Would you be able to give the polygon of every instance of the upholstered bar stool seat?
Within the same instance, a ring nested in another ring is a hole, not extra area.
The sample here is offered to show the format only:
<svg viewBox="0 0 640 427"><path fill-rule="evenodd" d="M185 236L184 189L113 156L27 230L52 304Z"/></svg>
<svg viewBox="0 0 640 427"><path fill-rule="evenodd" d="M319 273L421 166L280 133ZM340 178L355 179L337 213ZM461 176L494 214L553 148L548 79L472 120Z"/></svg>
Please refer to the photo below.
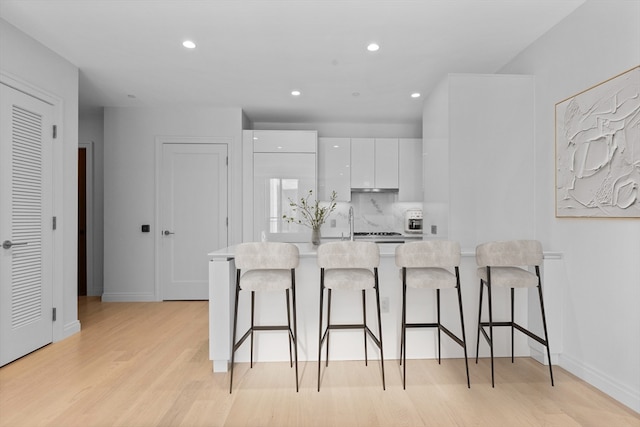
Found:
<svg viewBox="0 0 640 427"><path fill-rule="evenodd" d="M330 289L353 290L360 290L373 289L375 285L375 278L372 272L367 269L356 269L344 268L342 269L325 270L324 280L325 288Z"/></svg>
<svg viewBox="0 0 640 427"><path fill-rule="evenodd" d="M403 367L403 388L406 388L406 328L438 328L438 361L441 362L441 330L464 349L464 353L468 388L470 387L462 302L459 273L459 265L461 256L459 243L448 241L420 241L402 244L396 248L395 257L396 265L401 268L401 276L403 288L402 297L402 326L400 347L401 351L401 363ZM436 290L436 299L437 323L407 323L406 319L407 311L407 288ZM457 289L461 327L462 340L443 325L440 320L440 289Z"/></svg>
<svg viewBox="0 0 640 427"><path fill-rule="evenodd" d="M380 255L378 246L372 242L341 241L322 244L318 248L318 265L320 269L320 309L318 355L318 392L320 388L321 358L323 344L326 340L326 363L328 367L329 355L329 341L330 331L336 329L362 329L364 333L365 365L367 363L367 335L372 339L380 351L383 389L385 388L384 363L379 289L378 284L378 268ZM331 324L331 300L333 291L361 291L363 320L362 324ZM367 325L366 316L366 298L365 291L375 289L378 324L378 338ZM327 289L327 325L323 333L324 289Z"/></svg>
<svg viewBox="0 0 640 427"><path fill-rule="evenodd" d="M411 288L436 289L440 289L455 288L457 284L456 276L446 269L440 268L409 268L406 272L406 280L407 286Z"/></svg>
<svg viewBox="0 0 640 427"><path fill-rule="evenodd" d="M251 341L250 360L250 366L253 367L253 339L254 331L275 330L283 330L288 332L289 342L290 363L292 366L295 358L296 386L298 392L298 370L296 304L295 281L295 270L299 263L299 252L298 247L290 243L270 242L259 242L255 243L244 243L237 246L235 252L235 262L237 271L233 330L233 345L231 358L230 393L233 385L233 371L236 351L249 336ZM274 291L285 291L287 315L287 325L254 325L255 292L272 292ZM237 342L236 337L239 298L241 290L251 292L251 326ZM293 310L293 330L291 326L291 306ZM289 293L291 289L292 301L290 304Z"/></svg>
<svg viewBox="0 0 640 427"><path fill-rule="evenodd" d="M241 288L242 290L255 291L274 291L290 289L292 283L290 270L280 269L275 270L261 269L259 270L252 270L247 272L242 275Z"/></svg>
<svg viewBox="0 0 640 427"><path fill-rule="evenodd" d="M511 352L512 364L514 360L514 330L518 330L546 347L552 387L554 385L542 291L540 271L540 266L543 261L543 254L541 242L534 240L513 240L509 241L487 242L476 247L477 274L480 279L480 288L476 358L477 364L481 333L490 346L492 386L495 385L494 374L493 327L507 326L511 328ZM514 289L519 288L532 288L537 286L541 312L544 338L537 335L515 322L514 313ZM511 305L511 320L497 322L493 320L492 305L492 290L494 286L510 289ZM487 289L489 322L482 322L482 312L483 292L485 285ZM535 273L528 270L529 267L534 267ZM484 329L489 327L489 335Z"/></svg>
<svg viewBox="0 0 640 427"><path fill-rule="evenodd" d="M493 267L491 270L491 281L493 286L496 286L508 288L528 288L537 286L537 277L532 273L517 267ZM486 268L478 268L478 277L486 283L489 279Z"/></svg>

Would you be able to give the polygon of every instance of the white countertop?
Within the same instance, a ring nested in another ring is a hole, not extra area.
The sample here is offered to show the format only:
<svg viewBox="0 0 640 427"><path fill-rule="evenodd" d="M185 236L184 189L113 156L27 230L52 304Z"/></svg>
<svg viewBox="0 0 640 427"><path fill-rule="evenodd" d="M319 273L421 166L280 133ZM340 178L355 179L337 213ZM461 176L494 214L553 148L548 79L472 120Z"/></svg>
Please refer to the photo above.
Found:
<svg viewBox="0 0 640 427"><path fill-rule="evenodd" d="M209 257L213 260L225 260L234 257L235 249L236 245L227 247L208 253ZM292 243L299 248L299 254L301 258L316 257L317 255L317 246L315 246L310 243ZM378 244L380 251L380 256L383 257L395 256L395 249L399 244L387 243L382 244Z"/></svg>
<svg viewBox="0 0 640 427"><path fill-rule="evenodd" d="M236 244L209 253L208 254L211 260L219 261L234 258ZM299 254L301 258L317 257L317 247L309 243L294 243L299 249ZM394 243L379 243L380 253L380 257L391 257L395 256L395 249L400 244ZM562 254L559 252L544 251L544 259L558 259L562 258ZM462 248L461 253L462 257L475 257L475 248L471 249L466 249Z"/></svg>

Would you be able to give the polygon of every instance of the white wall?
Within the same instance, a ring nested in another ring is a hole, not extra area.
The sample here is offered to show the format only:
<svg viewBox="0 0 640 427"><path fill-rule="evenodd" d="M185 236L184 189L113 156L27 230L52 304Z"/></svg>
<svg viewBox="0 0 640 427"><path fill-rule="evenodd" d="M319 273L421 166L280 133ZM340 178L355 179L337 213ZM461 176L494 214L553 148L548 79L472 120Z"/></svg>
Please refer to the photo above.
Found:
<svg viewBox="0 0 640 427"><path fill-rule="evenodd" d="M228 147L229 159L229 244L239 243L241 239L242 198L241 171L242 111L238 108L182 108L160 109L138 108L108 108L104 111L104 286L103 301L154 301L159 297L155 294L155 240L159 232L155 219L155 140L156 136L227 137L233 140L233 146ZM141 224L151 224L151 233L141 233Z"/></svg>
<svg viewBox="0 0 640 427"><path fill-rule="evenodd" d="M590 0L511 61L499 72L531 74L536 76L535 169L536 194L535 213L536 234L547 250L563 251L566 281L562 296L563 330L563 349L560 359L560 365L640 413L640 259L640 219L555 219L554 164L554 111L556 103L640 64L640 1Z"/></svg>
<svg viewBox="0 0 640 427"><path fill-rule="evenodd" d="M534 237L533 216L533 77L524 75L475 75L453 74L449 76L449 166L450 193L449 238L460 242L463 248L473 248L480 243L493 240L525 239Z"/></svg>
<svg viewBox="0 0 640 427"><path fill-rule="evenodd" d="M254 122L251 129L262 130L318 130L318 137L354 137L401 138L422 138L422 126L419 120L414 123L361 123L339 122L325 122L291 123Z"/></svg>
<svg viewBox="0 0 640 427"><path fill-rule="evenodd" d="M423 115L424 188L425 192L423 209L425 233L430 238L448 238L459 242L464 250L472 250L480 243L492 240L523 239L534 238L533 111L533 76L523 75L449 74L425 100ZM432 225L437 227L437 233L431 233Z"/></svg>
<svg viewBox="0 0 640 427"><path fill-rule="evenodd" d="M58 341L80 330L77 314L77 159L78 135L78 69L72 64L6 22L0 18L0 71L18 80L36 88L59 100L56 111L59 130L58 137L54 144L54 214L58 219L58 227L54 235L54 264L53 305L57 307L60 321L54 322L53 340Z"/></svg>
<svg viewBox="0 0 640 427"><path fill-rule="evenodd" d="M92 207L87 206L87 213L92 217L87 219L87 235L91 233L92 240L91 249L87 248L87 254L88 274L91 273L91 277L87 277L89 284L87 293L91 296L100 296L103 292L103 247L104 205L103 207L104 191L104 113L103 108L80 112L78 140L80 144L92 144L92 159L87 159L87 163L91 162L91 178L92 188L87 190L92 194ZM86 183L89 184L89 176Z"/></svg>

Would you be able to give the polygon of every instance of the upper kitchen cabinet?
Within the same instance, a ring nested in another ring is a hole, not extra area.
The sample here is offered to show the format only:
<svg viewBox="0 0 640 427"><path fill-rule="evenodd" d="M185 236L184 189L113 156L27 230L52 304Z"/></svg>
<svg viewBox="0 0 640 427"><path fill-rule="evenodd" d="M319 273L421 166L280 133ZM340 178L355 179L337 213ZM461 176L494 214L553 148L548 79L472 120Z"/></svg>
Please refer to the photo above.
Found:
<svg viewBox="0 0 640 427"><path fill-rule="evenodd" d="M375 140L375 188L388 188L393 189L399 187L399 143L397 138L384 138Z"/></svg>
<svg viewBox="0 0 640 427"><path fill-rule="evenodd" d="M374 173L375 167L374 138L351 138L351 188L373 188L375 180Z"/></svg>
<svg viewBox="0 0 640 427"><path fill-rule="evenodd" d="M403 202L419 202L423 200L422 165L422 154L423 148L422 139L400 139L399 142L399 173L399 184L398 201Z"/></svg>
<svg viewBox="0 0 640 427"><path fill-rule="evenodd" d="M329 200L333 191L337 192L337 201L343 201L347 202L351 200L351 180L350 175L351 153L351 138L318 138L318 192L320 200Z"/></svg>
<svg viewBox="0 0 640 427"><path fill-rule="evenodd" d="M253 147L253 152L290 152L299 152L316 153L317 137L317 131L293 131L261 130L252 131Z"/></svg>
<svg viewBox="0 0 640 427"><path fill-rule="evenodd" d="M399 153L398 138L351 138L351 189L397 189L399 185L398 169Z"/></svg>

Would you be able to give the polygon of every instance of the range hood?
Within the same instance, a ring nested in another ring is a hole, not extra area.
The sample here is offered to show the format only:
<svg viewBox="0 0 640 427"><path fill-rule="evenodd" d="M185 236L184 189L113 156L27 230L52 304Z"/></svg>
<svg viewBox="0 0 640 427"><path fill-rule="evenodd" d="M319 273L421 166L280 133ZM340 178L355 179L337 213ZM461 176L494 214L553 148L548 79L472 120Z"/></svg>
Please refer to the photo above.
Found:
<svg viewBox="0 0 640 427"><path fill-rule="evenodd" d="M398 188L351 188L351 192L354 193L398 193Z"/></svg>

